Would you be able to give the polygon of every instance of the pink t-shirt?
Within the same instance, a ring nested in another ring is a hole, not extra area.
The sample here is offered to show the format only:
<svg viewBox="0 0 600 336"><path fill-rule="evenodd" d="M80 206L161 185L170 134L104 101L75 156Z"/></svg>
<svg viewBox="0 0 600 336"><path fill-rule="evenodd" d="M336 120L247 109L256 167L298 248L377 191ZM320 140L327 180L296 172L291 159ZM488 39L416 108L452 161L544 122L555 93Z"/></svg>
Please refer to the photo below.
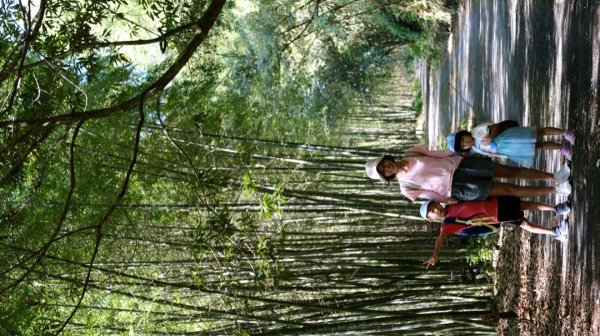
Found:
<svg viewBox="0 0 600 336"><path fill-rule="evenodd" d="M430 151L424 146L414 146L407 151L417 152L426 156L405 157L409 164L407 173L401 178L399 178L401 193L412 201L418 198L423 198L438 201L444 201L451 197L452 183L452 178L463 157L454 154L454 152L448 150L438 151Z"/></svg>

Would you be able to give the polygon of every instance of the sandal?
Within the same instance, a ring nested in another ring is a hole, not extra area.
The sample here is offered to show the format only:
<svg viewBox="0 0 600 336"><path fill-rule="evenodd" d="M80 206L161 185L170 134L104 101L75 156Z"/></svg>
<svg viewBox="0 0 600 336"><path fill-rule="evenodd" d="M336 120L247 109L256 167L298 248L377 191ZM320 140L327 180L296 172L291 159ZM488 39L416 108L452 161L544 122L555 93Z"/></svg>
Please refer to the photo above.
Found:
<svg viewBox="0 0 600 336"><path fill-rule="evenodd" d="M561 149L560 150L561 154L563 154L568 161L571 161L572 159L573 154L573 150L569 142L567 141L565 141L562 145Z"/></svg>
<svg viewBox="0 0 600 336"><path fill-rule="evenodd" d="M564 134L564 138L572 145L574 145L576 136L575 135L573 131L569 130L567 130Z"/></svg>

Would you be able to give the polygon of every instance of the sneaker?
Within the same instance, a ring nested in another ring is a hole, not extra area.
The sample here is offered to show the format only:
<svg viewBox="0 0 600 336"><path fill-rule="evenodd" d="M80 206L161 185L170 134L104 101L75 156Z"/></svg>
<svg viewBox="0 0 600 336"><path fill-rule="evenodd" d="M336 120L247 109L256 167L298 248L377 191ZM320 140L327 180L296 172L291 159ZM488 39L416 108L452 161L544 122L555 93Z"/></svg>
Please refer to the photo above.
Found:
<svg viewBox="0 0 600 336"><path fill-rule="evenodd" d="M570 206L569 202L565 202L558 204L554 207L557 215L564 215L569 213L571 209L570 210Z"/></svg>
<svg viewBox="0 0 600 336"><path fill-rule="evenodd" d="M558 170L558 171L554 173L554 178L555 178L557 182L561 183L569 180L570 174L571 173L570 169L566 163Z"/></svg>
<svg viewBox="0 0 600 336"><path fill-rule="evenodd" d="M573 150L569 142L565 141L562 145L561 149L560 150L561 154L563 154L567 160L571 161L572 160Z"/></svg>
<svg viewBox="0 0 600 336"><path fill-rule="evenodd" d="M569 182L567 181L562 181L564 182L560 182L556 187L555 185L555 190L557 194L568 196L571 194L572 190L572 188Z"/></svg>
<svg viewBox="0 0 600 336"><path fill-rule="evenodd" d="M567 219L563 219L559 224L559 225L553 228L552 231L552 237L557 240L563 242L567 241L568 239L568 221Z"/></svg>
<svg viewBox="0 0 600 336"><path fill-rule="evenodd" d="M575 141L575 135L573 131L569 130L567 130L564 134L564 138L572 145L574 145Z"/></svg>

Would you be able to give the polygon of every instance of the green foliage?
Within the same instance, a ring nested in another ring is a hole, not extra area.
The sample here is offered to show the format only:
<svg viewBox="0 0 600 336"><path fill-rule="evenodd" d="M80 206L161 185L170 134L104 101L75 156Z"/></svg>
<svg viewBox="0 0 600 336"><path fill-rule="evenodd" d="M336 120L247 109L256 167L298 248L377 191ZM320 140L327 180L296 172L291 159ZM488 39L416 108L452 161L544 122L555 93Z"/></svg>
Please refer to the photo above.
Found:
<svg viewBox="0 0 600 336"><path fill-rule="evenodd" d="M256 270L254 280L259 288L265 289L274 288L278 285L278 277L282 269L279 261L276 257L277 253L276 247L276 242L270 237L261 237L258 241L256 249L256 255L260 261L258 268Z"/></svg>
<svg viewBox="0 0 600 336"><path fill-rule="evenodd" d="M243 189L242 194L244 198L249 199L252 194L256 193L257 189L256 182L253 176L253 175L252 171L248 171L244 176L243 185L242 184Z"/></svg>
<svg viewBox="0 0 600 336"><path fill-rule="evenodd" d="M286 220L296 219L283 208L309 188L316 168L338 167L348 176L353 176L355 162L327 163L333 159L300 148L300 144L333 142L336 128L344 123L350 111L374 98L375 89L393 69L397 47L429 39L427 30L435 26L422 7L374 2L308 2L306 6L290 0L230 2L205 40L173 82L161 83L165 90L143 103L145 122L139 131L139 147L135 147L140 106L137 101L114 113L106 112L138 96L176 64L196 29L177 29L201 17L209 2L152 0L70 1L50 1L39 32L24 50L23 10L17 3L6 6L0 42L3 58L0 62L0 122L5 123L0 135L0 172L2 176L0 213L1 275L0 333L38 335L55 333L83 296L83 300L63 334L71 335L122 334L184 334L250 329L272 310L283 317L292 310L278 303L271 306L245 298L259 293L275 294L281 281L300 278L287 270L313 257L294 243L282 248L288 239L302 240L298 232L286 231ZM354 279L338 280L345 266L343 262L328 277L352 289ZM161 42L143 42L170 31L174 33ZM333 247L328 262L344 254ZM302 291L310 285L307 279L294 284ZM340 241L341 246L352 245L341 236L329 241ZM313 272L317 266L307 263L301 271ZM319 163L310 167L299 162ZM132 174L124 184L130 166Z"/></svg>
<svg viewBox="0 0 600 336"><path fill-rule="evenodd" d="M263 193L262 197L260 201L260 216L265 219L268 220L275 215L281 215L283 212L282 208L285 203L285 199L282 195L283 185L277 185L275 189L272 193Z"/></svg>
<svg viewBox="0 0 600 336"><path fill-rule="evenodd" d="M487 235L489 236L475 237L470 237L467 244L467 253L466 260L471 264L482 264L487 265L491 270L491 263L493 260L493 247L497 242L498 238L494 235Z"/></svg>
<svg viewBox="0 0 600 336"><path fill-rule="evenodd" d="M49 330L45 327L41 320L45 314L49 313L49 309L43 306L48 302L47 293L42 282L38 281L26 286L20 286L2 298L3 303L0 307L0 335L26 335L43 334ZM3 289L8 282L6 281L0 281Z"/></svg>
<svg viewBox="0 0 600 336"><path fill-rule="evenodd" d="M419 115L423 112L422 111L423 100L421 87L419 81L415 80L413 83L412 88L414 98L413 105L413 106L418 116Z"/></svg>

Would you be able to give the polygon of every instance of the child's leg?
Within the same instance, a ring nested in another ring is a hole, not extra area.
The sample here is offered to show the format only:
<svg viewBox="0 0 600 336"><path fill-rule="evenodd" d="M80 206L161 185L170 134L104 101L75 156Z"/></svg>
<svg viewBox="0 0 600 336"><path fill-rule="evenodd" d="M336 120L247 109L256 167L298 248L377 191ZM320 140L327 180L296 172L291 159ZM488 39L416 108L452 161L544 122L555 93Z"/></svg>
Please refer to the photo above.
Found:
<svg viewBox="0 0 600 336"><path fill-rule="evenodd" d="M557 135L563 135L565 132L565 130L553 127L544 127L542 128L538 128L537 131L537 137L539 138L544 136Z"/></svg>
<svg viewBox="0 0 600 336"><path fill-rule="evenodd" d="M550 205L551 204L537 202L527 201L521 201L521 210L530 210L551 211L556 211L554 206Z"/></svg>
<svg viewBox="0 0 600 336"><path fill-rule="evenodd" d="M560 150L562 147L562 145L557 143L551 142L536 141L535 147L536 149L549 150Z"/></svg>
<svg viewBox="0 0 600 336"><path fill-rule="evenodd" d="M496 182L492 182L491 188L488 197L501 196L512 196L522 198L541 196L549 194L557 192L554 187L520 186L508 183Z"/></svg>
<svg viewBox="0 0 600 336"><path fill-rule="evenodd" d="M534 179L555 181L553 174L533 169L518 167L514 167L496 163L494 165L494 177L507 178L533 179Z"/></svg>
<svg viewBox="0 0 600 336"><path fill-rule="evenodd" d="M552 235L553 233L552 229L543 227L532 223L527 220L528 219L524 219L521 223L520 227L529 232L539 234Z"/></svg>

